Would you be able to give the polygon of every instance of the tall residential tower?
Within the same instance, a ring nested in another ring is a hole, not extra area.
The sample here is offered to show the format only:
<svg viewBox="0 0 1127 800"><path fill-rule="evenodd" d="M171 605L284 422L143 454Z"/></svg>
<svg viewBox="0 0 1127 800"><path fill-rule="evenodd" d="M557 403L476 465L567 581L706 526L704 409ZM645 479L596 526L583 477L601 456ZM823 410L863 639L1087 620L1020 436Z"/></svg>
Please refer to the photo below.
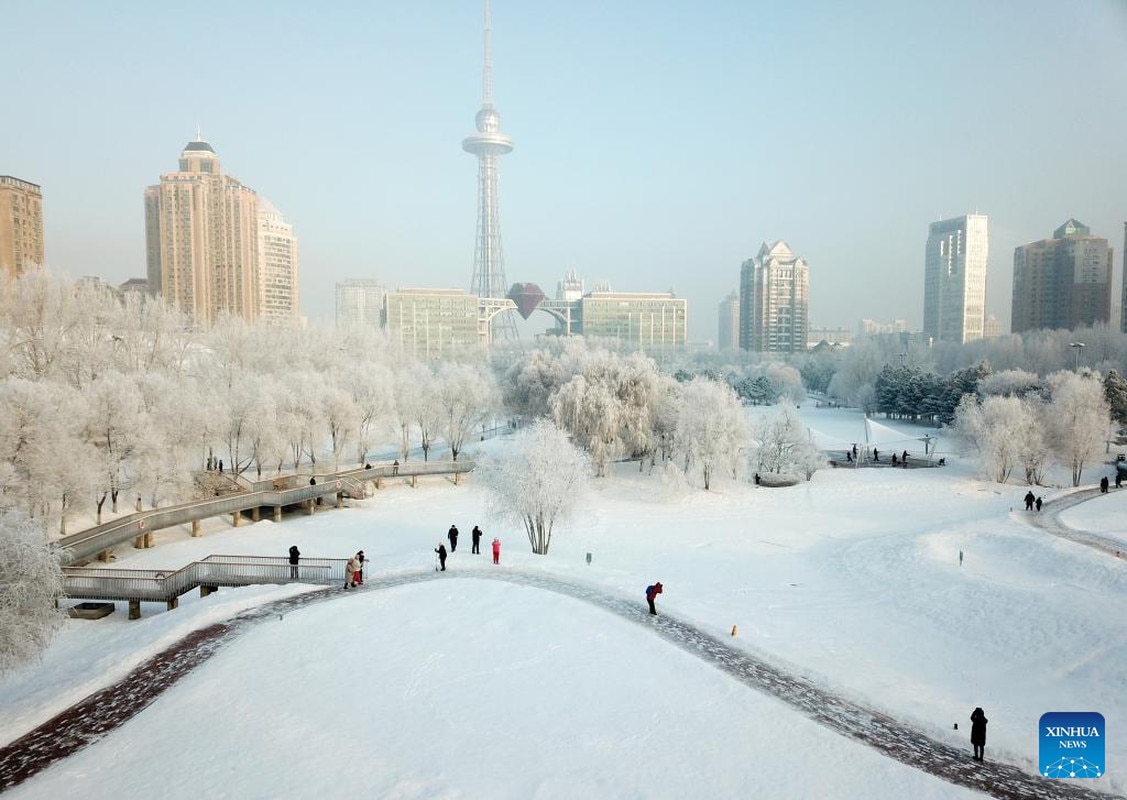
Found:
<svg viewBox="0 0 1127 800"><path fill-rule="evenodd" d="M471 293L483 298L504 299L508 290L505 277L500 224L498 186L499 158L513 150L512 139L500 132L500 115L493 106L491 50L490 44L491 28L489 0L486 0L484 15L484 53L482 106L475 118L477 132L465 138L462 144L464 150L478 157L478 187L477 224ZM511 312L502 311L493 319L491 339L517 339L516 324Z"/></svg>
<svg viewBox="0 0 1127 800"><path fill-rule="evenodd" d="M42 265L44 260L44 245L41 190L38 185L10 176L0 175L0 274L13 279L32 267Z"/></svg>
<svg viewBox="0 0 1127 800"><path fill-rule="evenodd" d="M780 240L770 245L763 243L757 256L744 262L741 268L739 306L739 348L755 352L802 352L806 349L809 323L809 268L805 260L793 254L786 243Z"/></svg>
<svg viewBox="0 0 1127 800"><path fill-rule="evenodd" d="M1090 228L1071 218L1055 231L1052 238L1017 247L1014 253L1011 329L1014 333L1035 329L1073 329L1110 320L1113 252L1106 239L1091 235Z"/></svg>
<svg viewBox="0 0 1127 800"><path fill-rule="evenodd" d="M984 336L988 247L988 220L986 215L968 214L959 217L931 223L925 251L924 334L936 342L965 343Z"/></svg>
<svg viewBox="0 0 1127 800"><path fill-rule="evenodd" d="M181 153L178 171L162 174L159 183L145 190L147 265L150 291L161 294L165 301L181 309L199 325L210 326L224 312L252 320L264 318L280 321L298 316L297 245L292 230L275 208L237 180L222 173L217 155L210 144L197 137Z"/></svg>

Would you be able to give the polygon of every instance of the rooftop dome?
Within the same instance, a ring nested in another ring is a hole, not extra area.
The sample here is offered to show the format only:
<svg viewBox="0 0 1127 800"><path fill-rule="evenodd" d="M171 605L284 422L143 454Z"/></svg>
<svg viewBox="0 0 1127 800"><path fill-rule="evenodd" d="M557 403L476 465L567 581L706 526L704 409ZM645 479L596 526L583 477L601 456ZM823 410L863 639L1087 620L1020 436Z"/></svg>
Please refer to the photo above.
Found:
<svg viewBox="0 0 1127 800"><path fill-rule="evenodd" d="M206 151L214 154L215 152L210 143L202 140L195 140L188 143L184 149L186 151Z"/></svg>

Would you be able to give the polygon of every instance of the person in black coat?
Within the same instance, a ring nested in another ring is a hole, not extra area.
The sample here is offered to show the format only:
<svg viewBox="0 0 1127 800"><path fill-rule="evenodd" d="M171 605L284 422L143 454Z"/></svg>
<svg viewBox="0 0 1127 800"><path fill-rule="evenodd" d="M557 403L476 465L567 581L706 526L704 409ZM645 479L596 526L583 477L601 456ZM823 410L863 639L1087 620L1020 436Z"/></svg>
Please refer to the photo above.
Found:
<svg viewBox="0 0 1127 800"><path fill-rule="evenodd" d="M986 727L989 720L985 717L984 710L980 707L976 707L970 717L972 722L971 735L971 742L974 749L974 760L981 762L983 761L984 749L986 738Z"/></svg>
<svg viewBox="0 0 1127 800"><path fill-rule="evenodd" d="M1100 479L1100 489L1101 493L1108 493L1109 487L1109 479L1105 476Z"/></svg>
<svg viewBox="0 0 1127 800"><path fill-rule="evenodd" d="M1036 498L1030 489L1027 493L1024 498L1026 510L1033 510L1034 503Z"/></svg>
<svg viewBox="0 0 1127 800"><path fill-rule="evenodd" d="M298 567L300 556L300 552L297 546L296 545L289 547L289 554L290 574L291 579L298 579Z"/></svg>
<svg viewBox="0 0 1127 800"><path fill-rule="evenodd" d="M472 548L471 552L474 554L480 554L479 546L483 533L477 525L475 525L472 531Z"/></svg>
<svg viewBox="0 0 1127 800"><path fill-rule="evenodd" d="M440 541L438 548L435 548L441 567L442 572L446 570L446 565L447 552L445 547Z"/></svg>
<svg viewBox="0 0 1127 800"><path fill-rule="evenodd" d="M455 552L459 533L457 526L452 524L448 532L447 537L450 544L450 553Z"/></svg>

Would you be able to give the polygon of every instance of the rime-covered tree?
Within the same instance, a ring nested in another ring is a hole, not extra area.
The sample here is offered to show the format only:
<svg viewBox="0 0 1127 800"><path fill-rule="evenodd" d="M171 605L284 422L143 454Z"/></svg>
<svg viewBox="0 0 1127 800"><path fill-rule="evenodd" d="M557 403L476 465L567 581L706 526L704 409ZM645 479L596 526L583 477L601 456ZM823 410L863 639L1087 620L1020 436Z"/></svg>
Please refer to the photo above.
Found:
<svg viewBox="0 0 1127 800"><path fill-rule="evenodd" d="M0 675L37 661L66 617L56 607L56 598L62 594L62 573L57 552L49 545L45 529L19 510L0 508Z"/></svg>
<svg viewBox="0 0 1127 800"><path fill-rule="evenodd" d="M440 432L449 446L452 460L456 461L466 438L495 414L500 402L499 393L490 374L481 366L458 363L447 363L440 368L436 377L436 397L440 411Z"/></svg>
<svg viewBox="0 0 1127 800"><path fill-rule="evenodd" d="M1099 376L1092 372L1077 373L1070 371L1062 371L1050 375L1047 380L1052 396L1047 409L1050 440L1062 463L1070 466L1073 486L1079 486L1084 467L1088 460L1098 455L1103 447L1111 428L1109 408Z"/></svg>
<svg viewBox="0 0 1127 800"><path fill-rule="evenodd" d="M677 419L675 452L682 461L686 474L695 471L701 475L704 489L709 491L714 471L720 469L733 474L737 471L741 450L750 438L750 425L745 411L734 391L726 384L698 377L683 386L679 413Z"/></svg>
<svg viewBox="0 0 1127 800"><path fill-rule="evenodd" d="M776 474L809 480L825 459L812 440L809 432L802 424L793 404L784 399L780 402L778 412L763 419L755 428L755 458L758 472Z"/></svg>
<svg viewBox="0 0 1127 800"><path fill-rule="evenodd" d="M1025 408L1019 398L996 395L986 397L980 400L976 395L965 393L955 413L954 429L966 449L974 453L983 472L998 483L1006 483L1015 467L1022 462L1020 444L1018 436L1024 421Z"/></svg>
<svg viewBox="0 0 1127 800"><path fill-rule="evenodd" d="M521 524L527 535L534 554L547 555L555 527L581 499L590 469L586 455L569 440L568 436L549 421L540 420L518 432L502 456L479 464L481 478L491 493L490 508L497 517Z"/></svg>

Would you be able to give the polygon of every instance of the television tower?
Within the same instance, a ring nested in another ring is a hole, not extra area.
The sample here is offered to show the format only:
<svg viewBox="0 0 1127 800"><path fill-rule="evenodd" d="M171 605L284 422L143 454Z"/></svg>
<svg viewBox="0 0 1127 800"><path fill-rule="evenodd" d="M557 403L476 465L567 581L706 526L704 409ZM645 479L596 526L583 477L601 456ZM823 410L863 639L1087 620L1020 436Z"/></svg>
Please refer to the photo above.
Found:
<svg viewBox="0 0 1127 800"><path fill-rule="evenodd" d="M477 224L471 292L481 298L504 299L507 291L501 237L498 190L499 158L513 150L512 140L500 132L500 116L493 105L490 37L491 33L490 2L485 0L484 9L484 56L482 94L482 106L475 118L477 132L465 138L462 143L463 150L478 157L478 185ZM517 339L518 335L515 321L509 311L502 311L494 319L492 327L492 339Z"/></svg>

